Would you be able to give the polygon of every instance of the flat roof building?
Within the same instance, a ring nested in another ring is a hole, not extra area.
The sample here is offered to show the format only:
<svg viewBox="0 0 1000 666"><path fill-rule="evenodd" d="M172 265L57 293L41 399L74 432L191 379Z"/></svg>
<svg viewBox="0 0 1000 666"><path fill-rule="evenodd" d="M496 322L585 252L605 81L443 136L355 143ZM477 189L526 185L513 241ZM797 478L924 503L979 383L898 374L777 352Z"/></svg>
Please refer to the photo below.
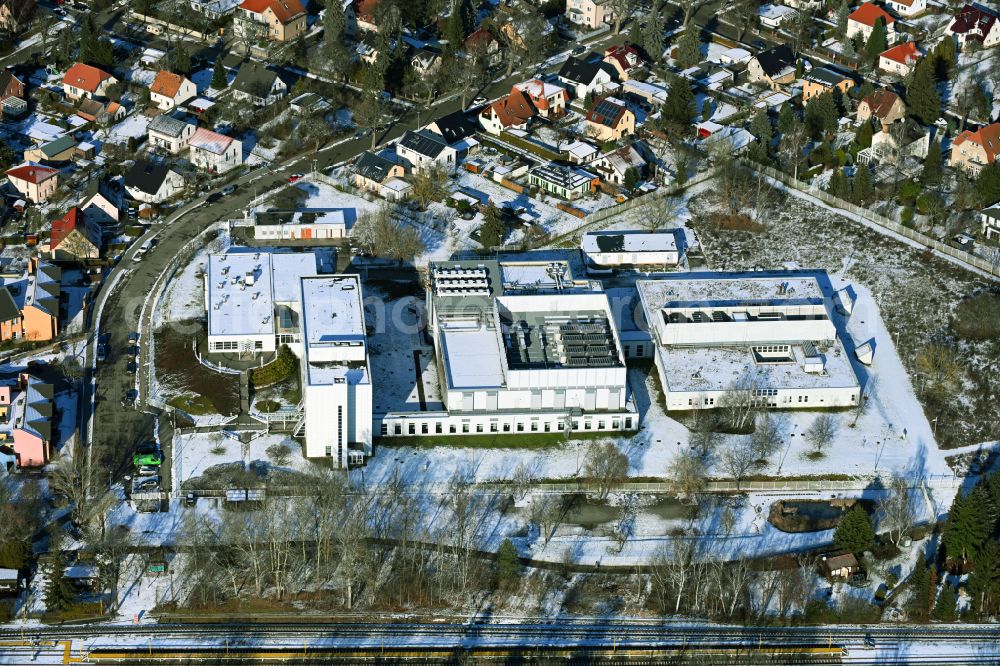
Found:
<svg viewBox="0 0 1000 666"><path fill-rule="evenodd" d="M654 359L662 384L668 410L710 409L718 406L723 398L730 391L747 391L771 408L845 407L857 404L861 390L854 367L831 315L833 293L826 294L815 274L785 272L781 273L695 273L677 274L655 280L639 280L636 286L655 349Z"/></svg>
<svg viewBox="0 0 1000 666"><path fill-rule="evenodd" d="M569 261L542 259L450 261L431 264L428 294L428 328L435 348L444 412L385 415L381 427L382 435L523 433L571 430L626 431L638 428L638 415L629 399L625 364L616 327L607 298L597 283L575 277Z"/></svg>
<svg viewBox="0 0 1000 666"><path fill-rule="evenodd" d="M306 456L335 458L337 467L361 464L372 454L372 390L360 280L354 275L321 274L321 258L314 253L231 252L210 255L205 276L209 352L252 354L273 353L283 344L299 357L302 400L295 415L294 435L304 437Z"/></svg>
<svg viewBox="0 0 1000 666"><path fill-rule="evenodd" d="M589 265L596 269L613 269L631 267L655 268L661 270L679 264L680 256L677 240L677 230L668 230L653 232L627 230L625 231L601 231L587 232L582 238L581 249Z"/></svg>

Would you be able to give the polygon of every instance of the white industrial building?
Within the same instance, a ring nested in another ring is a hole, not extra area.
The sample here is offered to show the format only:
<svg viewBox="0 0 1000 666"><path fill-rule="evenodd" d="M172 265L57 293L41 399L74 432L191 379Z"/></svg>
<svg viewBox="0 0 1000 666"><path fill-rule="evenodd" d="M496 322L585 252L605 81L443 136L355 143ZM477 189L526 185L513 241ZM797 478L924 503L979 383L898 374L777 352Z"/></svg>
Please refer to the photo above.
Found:
<svg viewBox="0 0 1000 666"><path fill-rule="evenodd" d="M568 428L577 431L628 431L637 429L639 417L629 398L621 346L607 297L596 282L574 278L566 261L515 261L475 260L432 263L428 296L428 329L434 343L443 412L397 412L385 414L380 427L382 436L561 432Z"/></svg>
<svg viewBox="0 0 1000 666"><path fill-rule="evenodd" d="M338 468L362 463L372 452L372 394L360 281L356 276L327 274L321 257L313 253L274 253L249 251L210 255L205 273L206 308L208 315L208 344L210 352L257 355L273 353L283 344L300 358L302 398L293 433L304 436L306 456L336 458Z"/></svg>
<svg viewBox="0 0 1000 666"><path fill-rule="evenodd" d="M860 386L849 355L833 321L833 293L825 294L815 274L790 273L685 273L654 280L639 280L636 286L654 347L653 355L665 395L667 410L711 409L718 406L729 391L747 391L771 408L821 408L854 406L860 398Z"/></svg>
<svg viewBox="0 0 1000 666"><path fill-rule="evenodd" d="M581 248L589 266L595 269L608 269L637 268L659 270L665 270L678 264L680 259L676 230L649 232L634 230L626 231L595 231L584 234L581 243Z"/></svg>
<svg viewBox="0 0 1000 666"><path fill-rule="evenodd" d="M360 281L354 275L329 275L301 278L302 329L305 351L301 367L301 376L303 416L297 429L305 434L306 457L335 457L338 467L361 464L372 454L372 385L369 372L365 324Z"/></svg>

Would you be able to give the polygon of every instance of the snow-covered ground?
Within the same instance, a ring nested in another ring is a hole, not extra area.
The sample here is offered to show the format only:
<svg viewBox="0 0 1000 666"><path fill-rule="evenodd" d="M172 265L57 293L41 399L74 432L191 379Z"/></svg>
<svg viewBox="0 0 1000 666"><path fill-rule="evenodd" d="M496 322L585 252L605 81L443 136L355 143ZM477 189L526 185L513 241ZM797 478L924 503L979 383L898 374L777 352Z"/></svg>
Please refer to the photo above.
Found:
<svg viewBox="0 0 1000 666"><path fill-rule="evenodd" d="M244 444L220 432L201 432L179 435L174 438L172 452L172 479L175 493L179 491L183 482L200 476L208 469L217 465L241 461L250 464L263 464L273 468L278 466L268 457L267 448L274 446L286 445L290 453L287 462L280 468L301 471L309 471L313 466L302 456L302 447L297 441L285 435L279 434L267 434L259 436L247 445L247 457L243 458Z"/></svg>

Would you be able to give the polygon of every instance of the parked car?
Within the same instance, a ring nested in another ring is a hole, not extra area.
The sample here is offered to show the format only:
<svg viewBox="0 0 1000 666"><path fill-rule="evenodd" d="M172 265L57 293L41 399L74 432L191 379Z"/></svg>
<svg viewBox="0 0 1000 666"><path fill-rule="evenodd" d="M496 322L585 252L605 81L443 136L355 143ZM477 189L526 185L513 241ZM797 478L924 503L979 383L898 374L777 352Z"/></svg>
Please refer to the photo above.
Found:
<svg viewBox="0 0 1000 666"><path fill-rule="evenodd" d="M145 466L158 466L162 463L164 458L163 454L159 449L155 442L147 442L137 447L133 456L133 464L138 467Z"/></svg>
<svg viewBox="0 0 1000 666"><path fill-rule="evenodd" d="M155 490L159 489L160 481L160 476L150 476L135 479L133 482L133 492L155 491Z"/></svg>
<svg viewBox="0 0 1000 666"><path fill-rule="evenodd" d="M224 195L220 192L216 192L211 194L206 198L206 202L210 204L214 204L222 199Z"/></svg>
<svg viewBox="0 0 1000 666"><path fill-rule="evenodd" d="M134 361L130 361L127 365L126 370L128 374L132 375L136 374L137 370L137 363Z"/></svg>
<svg viewBox="0 0 1000 666"><path fill-rule="evenodd" d="M105 362L107 359L107 345L102 343L97 345L97 362Z"/></svg>
<svg viewBox="0 0 1000 666"><path fill-rule="evenodd" d="M221 192L222 194L227 196L232 194L237 191L237 185L231 184L222 189Z"/></svg>
<svg viewBox="0 0 1000 666"><path fill-rule="evenodd" d="M572 54L574 55L578 55L584 53L586 50L586 46L582 45L578 45L572 50Z"/></svg>
<svg viewBox="0 0 1000 666"><path fill-rule="evenodd" d="M140 476L154 476L158 474L159 468L158 466L150 465L143 465L138 467L137 474Z"/></svg>
<svg viewBox="0 0 1000 666"><path fill-rule="evenodd" d="M300 173L294 173L289 175L287 180L290 184L296 182L304 177L304 174Z"/></svg>
<svg viewBox="0 0 1000 666"><path fill-rule="evenodd" d="M480 96L472 100L471 106L482 106L486 105L488 101L486 97Z"/></svg>
<svg viewBox="0 0 1000 666"><path fill-rule="evenodd" d="M138 397L138 391L135 389L129 389L125 394L121 404L125 407L135 407Z"/></svg>
<svg viewBox="0 0 1000 666"><path fill-rule="evenodd" d="M128 342L131 344L137 344L139 340L140 336L139 332L135 331L129 332Z"/></svg>

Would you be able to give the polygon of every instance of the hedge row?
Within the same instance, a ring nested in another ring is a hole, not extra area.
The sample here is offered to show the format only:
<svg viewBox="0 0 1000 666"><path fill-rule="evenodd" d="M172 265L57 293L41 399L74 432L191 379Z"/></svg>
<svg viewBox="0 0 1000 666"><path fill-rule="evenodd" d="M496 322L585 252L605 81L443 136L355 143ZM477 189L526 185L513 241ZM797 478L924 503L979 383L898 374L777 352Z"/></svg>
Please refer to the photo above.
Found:
<svg viewBox="0 0 1000 666"><path fill-rule="evenodd" d="M283 381L289 378L298 369L298 359L286 345L282 345L275 360L262 367L250 371L250 381L255 388L263 388Z"/></svg>

